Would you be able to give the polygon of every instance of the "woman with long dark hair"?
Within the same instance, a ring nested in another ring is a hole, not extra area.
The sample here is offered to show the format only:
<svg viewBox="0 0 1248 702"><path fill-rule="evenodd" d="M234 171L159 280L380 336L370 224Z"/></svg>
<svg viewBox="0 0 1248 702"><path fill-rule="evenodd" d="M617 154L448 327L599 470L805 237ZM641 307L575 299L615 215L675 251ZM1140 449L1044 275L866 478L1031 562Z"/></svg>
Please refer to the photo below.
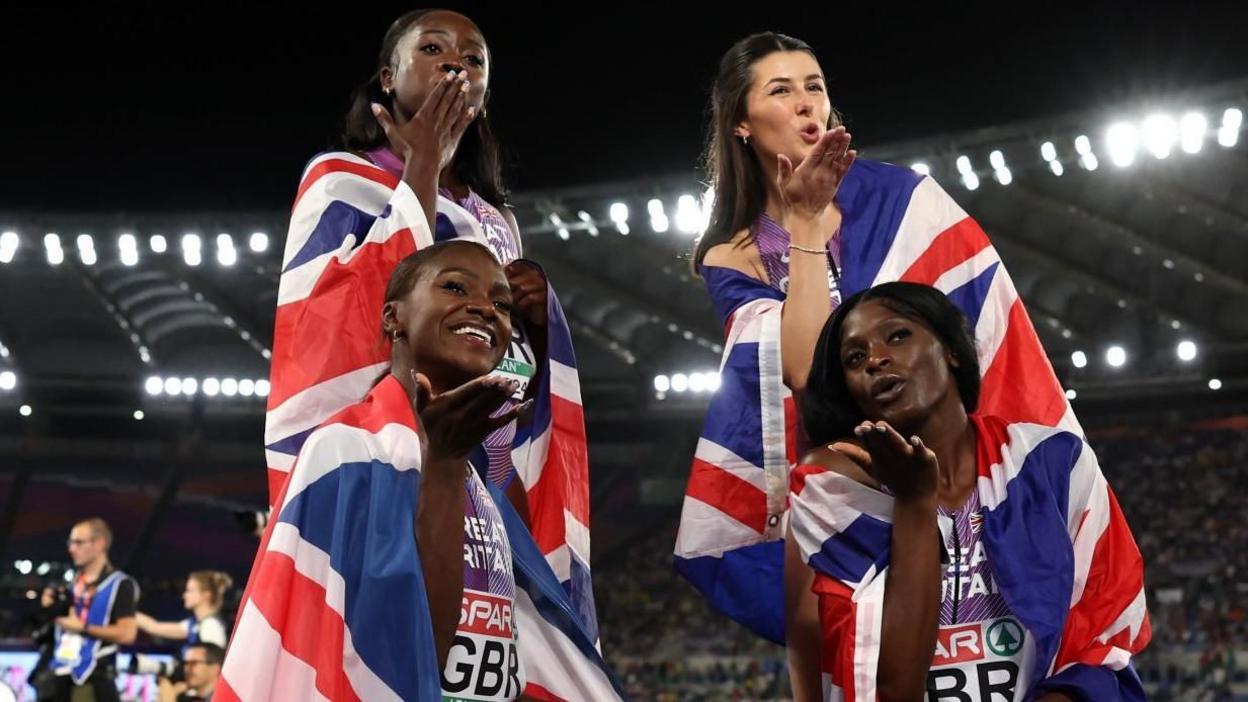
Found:
<svg viewBox="0 0 1248 702"><path fill-rule="evenodd" d="M478 465L490 483L503 489L550 558L588 628L597 633L589 572L588 526L588 473L582 417L576 413L552 419L563 405L550 398L577 386L570 331L540 267L523 257L523 242L508 204L498 142L490 125L489 102L493 57L481 29L469 18L448 10L417 10L398 17L383 36L375 68L352 95L336 150L314 157L305 170L292 213L279 292L266 437L270 471L270 500L276 496L306 433L336 411L359 399L387 362L384 346L377 341L373 312L381 303L388 275L405 256L436 241L466 239L486 245L504 268L515 301L512 339L494 374L519 381L511 406L533 398L533 411L486 436ZM569 513L584 529L567 528ZM541 514L529 514L529 504L540 505Z"/></svg>
<svg viewBox="0 0 1248 702"><path fill-rule="evenodd" d="M818 608L820 638L790 640L793 687L797 700L1034 699L1049 702L1076 700L1144 700L1143 688L1129 662L1149 641L1142 557L1090 447L1076 434L1029 423L1013 423L978 410L981 385L978 355L964 315L943 293L929 286L894 281L847 298L827 322L817 342L802 408L805 430L814 445L793 472L787 571L797 581L814 583L790 607Z"/></svg>
<svg viewBox="0 0 1248 702"><path fill-rule="evenodd" d="M767 31L741 39L722 56L712 92L705 162L714 197L708 228L693 255L727 333L719 389L712 399L690 477L676 549L678 569L719 609L772 641L818 637L815 611L790 612L786 623L785 597L797 597L810 583L783 586L788 473L805 445L799 412L815 343L824 324L842 298L880 283L902 280L934 285L950 295L976 324L974 331L984 377L981 405L1006 420L1078 427L1007 272L983 231L931 178L902 167L858 158L831 98L827 77L811 46L798 39Z"/></svg>

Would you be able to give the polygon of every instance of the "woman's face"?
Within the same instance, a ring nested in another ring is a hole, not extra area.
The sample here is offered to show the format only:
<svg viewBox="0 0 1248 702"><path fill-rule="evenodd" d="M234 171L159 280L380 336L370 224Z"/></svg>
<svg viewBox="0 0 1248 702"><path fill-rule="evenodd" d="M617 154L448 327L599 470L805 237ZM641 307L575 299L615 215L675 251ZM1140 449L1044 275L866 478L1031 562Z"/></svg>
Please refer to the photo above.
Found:
<svg viewBox="0 0 1248 702"><path fill-rule="evenodd" d="M775 164L777 155L786 155L795 166L808 155L828 127L832 110L821 68L813 56L805 51L778 51L761 58L752 65L752 82L746 96L746 118L736 126L736 137L748 137L748 143L763 164Z"/></svg>
<svg viewBox="0 0 1248 702"><path fill-rule="evenodd" d="M438 81L445 79L448 72L454 70L462 81L466 77L470 84L466 103L479 114L484 103L489 81L489 52L481 32L471 20L455 12L440 10L423 15L397 43L391 66L381 70L382 89L392 90L397 114L406 119L415 114L424 103L426 97Z"/></svg>
<svg viewBox="0 0 1248 702"><path fill-rule="evenodd" d="M402 299L386 304L385 320L389 328L399 328L407 340L414 368L428 377L436 393L448 390L488 373L498 365L510 344L512 332L511 314L512 294L506 277L500 265L484 247L473 245L453 246L425 263L411 292Z"/></svg>
<svg viewBox="0 0 1248 702"><path fill-rule="evenodd" d="M189 610L193 609L207 599L207 593L194 578L188 578L183 595L183 599L184 607Z"/></svg>
<svg viewBox="0 0 1248 702"><path fill-rule="evenodd" d="M858 305L846 316L841 329L840 362L849 394L866 419L874 421L884 420L897 427L916 427L929 417L950 394L960 403L956 380L952 372L956 361L931 329L924 323L894 311L878 300L869 300Z"/></svg>

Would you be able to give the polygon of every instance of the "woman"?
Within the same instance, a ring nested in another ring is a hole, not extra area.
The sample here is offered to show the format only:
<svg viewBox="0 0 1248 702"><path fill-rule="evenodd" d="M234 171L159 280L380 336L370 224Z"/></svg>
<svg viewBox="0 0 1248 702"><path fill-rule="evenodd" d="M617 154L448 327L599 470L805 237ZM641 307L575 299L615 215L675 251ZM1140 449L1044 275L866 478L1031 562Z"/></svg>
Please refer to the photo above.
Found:
<svg viewBox="0 0 1248 702"><path fill-rule="evenodd" d="M964 317L943 293L926 285L887 283L848 298L825 325L814 354L802 410L805 428L814 445L793 472L788 577L814 585L800 596L818 601L819 641L792 641L791 669L796 699L914 700L922 698L1080 700L1143 700L1141 683L1128 663L1151 636L1143 601L1143 560L1089 445L1068 432L976 413L980 390L978 358Z"/></svg>
<svg viewBox="0 0 1248 702"><path fill-rule="evenodd" d="M524 690L525 677L515 649L515 585L509 544L498 508L467 457L489 433L515 419L527 403L500 410L519 383L489 375L511 342L512 295L501 267L484 246L456 241L427 247L398 264L387 289L381 322L390 346L390 367L361 403L343 410L308 437L274 510L244 595L235 640L223 668L224 683L241 699L312 699L318 691L327 698L431 700L450 690L464 669L483 665L451 652L452 647L478 654L488 645L506 662L485 700L513 700ZM479 606L508 613L484 623L460 613L476 613Z"/></svg>
<svg viewBox="0 0 1248 702"><path fill-rule="evenodd" d="M830 101L822 67L806 42L779 34L762 32L739 41L722 57L711 97L711 120L705 158L715 197L706 233L693 256L727 332L719 390L712 400L691 473L676 547L677 567L719 609L772 641L786 641L783 574L787 476L803 442L798 409L818 333L841 298L880 283L902 279L936 286L952 295L975 324L983 374L983 408L1009 420L1078 427L1009 277L983 231L930 178L899 167L858 158ZM1008 380L1019 376L1029 379L1019 393Z"/></svg>
<svg viewBox="0 0 1248 702"><path fill-rule="evenodd" d="M150 635L170 640L185 641L188 646L198 643L210 643L225 648L227 637L227 626L220 614L224 596L234 582L228 573L217 571L195 571L188 576L183 595L183 606L194 615L180 621L161 622L144 613L137 613L136 618L139 629Z"/></svg>
<svg viewBox="0 0 1248 702"><path fill-rule="evenodd" d="M575 415L552 420L552 396L577 383L569 330L541 269L525 259L515 219L505 205L506 192L501 175L499 146L489 126L487 109L492 58L485 38L471 19L447 10L420 10L400 16L385 33L375 72L356 90L344 121L339 150L317 156L306 168L292 214L280 286L266 434L271 500L278 494L304 436L330 415L357 400L388 360L373 339L374 317L390 272L401 258L435 241L466 238L486 245L503 265L516 302L512 340L495 374L520 381L510 405L532 398L536 406L522 427L514 421L502 426L483 441L490 482L504 490L546 553L564 554L552 560L589 628L597 631L588 568L588 544L568 538L565 511L588 530L588 475L582 417ZM340 340L330 349L323 344L325 337Z"/></svg>

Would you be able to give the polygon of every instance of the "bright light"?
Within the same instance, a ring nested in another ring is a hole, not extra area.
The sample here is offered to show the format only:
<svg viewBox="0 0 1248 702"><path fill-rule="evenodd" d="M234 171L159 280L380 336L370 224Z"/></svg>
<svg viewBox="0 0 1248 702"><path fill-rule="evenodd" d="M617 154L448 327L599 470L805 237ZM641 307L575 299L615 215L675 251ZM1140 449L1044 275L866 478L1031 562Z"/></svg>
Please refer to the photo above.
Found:
<svg viewBox="0 0 1248 702"><path fill-rule="evenodd" d="M52 265L58 265L62 263L64 259L64 254L59 236L54 233L45 234L44 243L48 262Z"/></svg>
<svg viewBox="0 0 1248 702"><path fill-rule="evenodd" d="M684 374L678 373L671 376L671 389L678 393L686 392L689 388L689 378Z"/></svg>
<svg viewBox="0 0 1248 702"><path fill-rule="evenodd" d="M1188 112L1181 117L1179 124L1179 140L1181 149L1187 154L1195 154L1201 151L1208 126L1207 119L1204 114L1197 112Z"/></svg>
<svg viewBox="0 0 1248 702"><path fill-rule="evenodd" d="M701 373L692 373L689 377L689 388L691 392L700 393L705 392L708 386L707 378Z"/></svg>
<svg viewBox="0 0 1248 702"><path fill-rule="evenodd" d="M137 421L142 421L145 417L145 413L141 410L136 410L133 414L133 418Z"/></svg>
<svg viewBox="0 0 1248 702"><path fill-rule="evenodd" d="M614 223L617 230L622 234L626 235L630 232L627 222L629 215L629 209L627 204L623 202L615 202L610 205L609 212L609 219Z"/></svg>
<svg viewBox="0 0 1248 702"><path fill-rule="evenodd" d="M721 387L721 376L718 372L707 373L708 381L708 391L715 392Z"/></svg>
<svg viewBox="0 0 1248 702"><path fill-rule="evenodd" d="M1046 141L1041 146L1041 155L1046 162L1051 162L1055 161L1057 157L1055 145L1051 141Z"/></svg>
<svg viewBox="0 0 1248 702"><path fill-rule="evenodd" d="M1242 125L1243 117L1242 111L1236 108L1229 108L1223 112L1222 123L1222 129L1226 129L1238 131Z"/></svg>
<svg viewBox="0 0 1248 702"><path fill-rule="evenodd" d="M1076 390L1072 389L1068 389L1065 393L1066 398L1071 401L1076 400L1077 398L1077 394Z"/></svg>
<svg viewBox="0 0 1248 702"><path fill-rule="evenodd" d="M183 380L181 389L183 394L187 396L194 396L198 391L198 382L193 378L187 378Z"/></svg>
<svg viewBox="0 0 1248 702"><path fill-rule="evenodd" d="M236 396L238 389L238 382L232 378L227 378L221 381L221 392L224 396L231 397Z"/></svg>
<svg viewBox="0 0 1248 702"><path fill-rule="evenodd" d="M125 233L118 238L118 246L120 254L120 259L124 266L135 266L138 262L138 255L137 240L133 234Z"/></svg>
<svg viewBox="0 0 1248 702"><path fill-rule="evenodd" d="M1179 343L1176 348L1176 352L1177 356L1181 361L1188 362L1195 360L1198 354L1198 348L1194 341L1184 340Z"/></svg>
<svg viewBox="0 0 1248 702"><path fill-rule="evenodd" d="M1078 135L1074 141L1076 152L1082 156L1092 154L1092 149L1090 139L1085 135Z"/></svg>
<svg viewBox="0 0 1248 702"><path fill-rule="evenodd" d="M960 155L956 160L956 166L959 173L965 175L973 172L973 168L969 157L965 155Z"/></svg>
<svg viewBox="0 0 1248 702"><path fill-rule="evenodd" d="M664 233L668 231L670 224L669 219L664 210L664 206L661 200L656 198L648 201L647 208L650 218L651 229L657 233Z"/></svg>
<svg viewBox="0 0 1248 702"><path fill-rule="evenodd" d="M16 568L21 574L26 575L31 574L33 567L33 563L28 560L22 560L15 563Z"/></svg>
<svg viewBox="0 0 1248 702"><path fill-rule="evenodd" d="M221 388L220 381L212 376L204 380L203 385L203 391L206 396L214 397L219 393Z"/></svg>
<svg viewBox="0 0 1248 702"><path fill-rule="evenodd" d="M96 264L98 259L96 252L92 247L79 252L81 262L85 265L90 266Z"/></svg>
<svg viewBox="0 0 1248 702"><path fill-rule="evenodd" d="M262 253L268 250L270 244L268 235L264 232L255 232L250 235L249 242L249 248L256 253Z"/></svg>
<svg viewBox="0 0 1248 702"><path fill-rule="evenodd" d="M1111 161L1116 166L1122 168L1128 167L1134 163L1139 146L1139 135L1135 126L1127 122L1118 122L1109 127L1106 134L1106 143Z"/></svg>
<svg viewBox="0 0 1248 702"><path fill-rule="evenodd" d="M237 261L237 254L232 237L228 234L222 233L217 236L216 242L217 250L217 259L220 265L228 267L233 266Z"/></svg>
<svg viewBox="0 0 1248 702"><path fill-rule="evenodd" d="M1221 379L1213 378L1208 381L1208 385L1209 389L1216 391L1221 389L1223 386Z"/></svg>
<svg viewBox="0 0 1248 702"><path fill-rule="evenodd" d="M1005 161L1003 153L999 150L995 150L990 153L989 157L990 165L995 169L1000 169L1005 167Z"/></svg>
<svg viewBox="0 0 1248 702"><path fill-rule="evenodd" d="M17 381L16 374L11 371L0 372L0 390L7 391L11 391L16 388Z"/></svg>
<svg viewBox="0 0 1248 702"><path fill-rule="evenodd" d="M915 172L920 174L926 176L930 175L930 167L926 163L920 162L916 162L911 164L910 168Z"/></svg>
<svg viewBox="0 0 1248 702"><path fill-rule="evenodd" d="M167 250L167 239L162 235L157 234L151 237L149 244L151 249L154 253L161 254L165 253Z"/></svg>
<svg viewBox="0 0 1248 702"><path fill-rule="evenodd" d="M0 263L10 263L14 258L20 243L20 240L16 232L10 231L5 231L0 237Z"/></svg>
<svg viewBox="0 0 1248 702"><path fill-rule="evenodd" d="M174 377L170 378L166 378L164 382L164 390L166 395L173 396L181 395L182 387L182 383L181 379Z"/></svg>
<svg viewBox="0 0 1248 702"><path fill-rule="evenodd" d="M657 375L654 379L654 388L656 392L665 393L671 389L671 382L667 375Z"/></svg>
<svg viewBox="0 0 1248 702"><path fill-rule="evenodd" d="M557 235L561 240L566 241L570 239L570 233L569 229L565 226L560 226L557 231Z"/></svg>
<svg viewBox="0 0 1248 702"><path fill-rule="evenodd" d="M1242 122L1242 112L1236 108L1228 108L1223 114L1221 127L1218 131L1218 141L1221 146L1230 148L1238 142L1238 135Z"/></svg>
<svg viewBox="0 0 1248 702"><path fill-rule="evenodd" d="M23 417L30 417L33 411L30 405L22 405L19 409L19 414Z"/></svg>
<svg viewBox="0 0 1248 702"><path fill-rule="evenodd" d="M1126 351L1122 346L1114 345L1107 349L1105 358L1107 363L1114 368L1119 368L1125 365L1127 361L1127 356Z"/></svg>
<svg viewBox="0 0 1248 702"><path fill-rule="evenodd" d="M1168 157L1179 137L1178 125L1171 116L1164 114L1154 114L1146 118L1142 124L1141 130L1144 147L1157 159L1164 159Z"/></svg>
<svg viewBox="0 0 1248 702"><path fill-rule="evenodd" d="M195 234L187 234L182 237L181 246L185 263L189 266L199 266L202 262L202 242L199 236Z"/></svg>
<svg viewBox="0 0 1248 702"><path fill-rule="evenodd" d="M255 384L253 380L247 379L239 380L238 387L239 396L250 397L254 395L255 389Z"/></svg>
<svg viewBox="0 0 1248 702"><path fill-rule="evenodd" d="M964 185L968 190L973 191L977 189L980 183L977 175L973 172L963 173L962 181Z"/></svg>
<svg viewBox="0 0 1248 702"><path fill-rule="evenodd" d="M1099 161L1095 155L1096 154L1089 153L1080 157L1080 164L1086 171L1095 171L1099 165Z"/></svg>
<svg viewBox="0 0 1248 702"><path fill-rule="evenodd" d="M40 576L46 576L50 572L51 568L51 564L47 562L43 562L37 567L36 573Z"/></svg>
<svg viewBox="0 0 1248 702"><path fill-rule="evenodd" d="M81 234L76 237L76 245L79 251L89 250L94 249L94 245L93 238L87 234Z"/></svg>
<svg viewBox="0 0 1248 702"><path fill-rule="evenodd" d="M1052 173L1056 176L1062 176L1064 173L1064 168L1061 162L1055 160L1048 163Z"/></svg>
<svg viewBox="0 0 1248 702"><path fill-rule="evenodd" d="M255 389L257 397L268 397L271 390L270 381L262 379L256 381Z"/></svg>
<svg viewBox="0 0 1248 702"><path fill-rule="evenodd" d="M999 183L1004 186L1012 183L1012 172L1007 168L1001 168L994 171L994 176Z"/></svg>
<svg viewBox="0 0 1248 702"><path fill-rule="evenodd" d="M697 202L693 195L683 194L678 199L675 217L676 226L679 231L689 234L696 234L704 228L702 222L702 215Z"/></svg>
<svg viewBox="0 0 1248 702"><path fill-rule="evenodd" d="M152 376L147 379L145 385L145 389L148 394L154 396L159 395L163 391L164 385L163 380L157 376Z"/></svg>
<svg viewBox="0 0 1248 702"><path fill-rule="evenodd" d="M1085 368L1088 364L1088 360L1086 354L1082 351L1076 351L1072 353L1071 358L1073 366L1080 369Z"/></svg>

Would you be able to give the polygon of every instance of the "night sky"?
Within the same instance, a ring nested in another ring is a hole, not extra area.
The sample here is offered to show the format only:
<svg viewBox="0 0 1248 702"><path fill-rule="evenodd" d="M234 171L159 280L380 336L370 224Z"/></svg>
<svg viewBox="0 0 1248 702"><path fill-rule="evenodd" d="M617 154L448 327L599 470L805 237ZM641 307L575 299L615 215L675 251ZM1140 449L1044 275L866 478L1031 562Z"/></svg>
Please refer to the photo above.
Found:
<svg viewBox="0 0 1248 702"><path fill-rule="evenodd" d="M802 37L814 46L829 79L831 95L862 148L899 139L1163 99L1190 87L1248 75L1248 11L1231 4L1142 7L1132 4L1017 9L1017 2L964 6L956 10L901 10L901 3L757 3L772 10L719 10L671 3L586 4L578 13L524 3L451 4L480 23L493 52L492 117L507 150L512 188L525 190L694 171L701 145L707 94L718 57L733 41L753 31L772 29ZM383 31L408 3L296 3L259 9L246 4L218 3L82 10L56 6L37 15L7 10L0 45L0 129L4 155L0 175L0 211L73 210L286 209L304 161L330 143L352 87L369 76Z"/></svg>

